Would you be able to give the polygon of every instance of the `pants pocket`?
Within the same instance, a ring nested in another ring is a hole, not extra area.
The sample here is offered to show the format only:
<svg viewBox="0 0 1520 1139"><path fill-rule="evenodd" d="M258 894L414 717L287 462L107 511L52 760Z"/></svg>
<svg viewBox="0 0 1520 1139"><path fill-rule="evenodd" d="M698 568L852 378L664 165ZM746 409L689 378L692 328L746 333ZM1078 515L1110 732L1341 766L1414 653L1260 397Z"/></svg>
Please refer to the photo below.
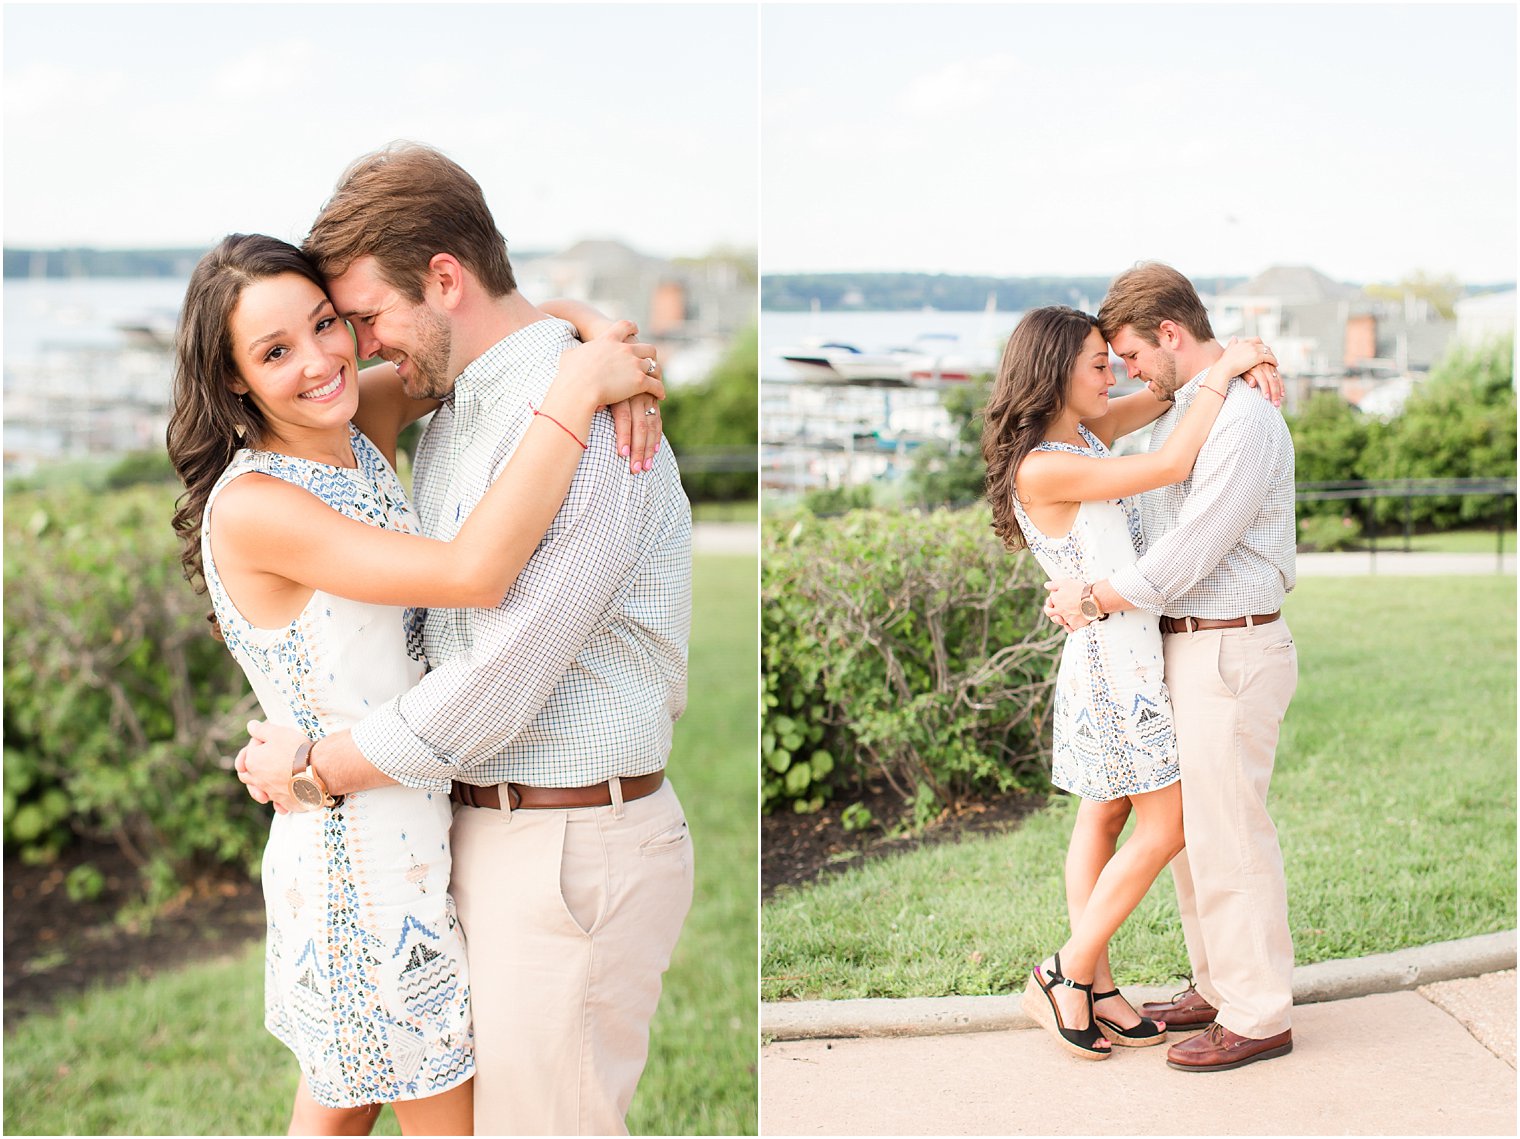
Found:
<svg viewBox="0 0 1520 1139"><path fill-rule="evenodd" d="M683 851L689 842L689 835L687 823L683 818L671 826L651 836L640 843L638 849L641 856L655 857Z"/></svg>
<svg viewBox="0 0 1520 1139"><path fill-rule="evenodd" d="M564 830L559 869L559 893L566 915L582 935L589 936L594 932L607 912L609 893L609 874L606 845L600 831L593 821L568 820Z"/></svg>

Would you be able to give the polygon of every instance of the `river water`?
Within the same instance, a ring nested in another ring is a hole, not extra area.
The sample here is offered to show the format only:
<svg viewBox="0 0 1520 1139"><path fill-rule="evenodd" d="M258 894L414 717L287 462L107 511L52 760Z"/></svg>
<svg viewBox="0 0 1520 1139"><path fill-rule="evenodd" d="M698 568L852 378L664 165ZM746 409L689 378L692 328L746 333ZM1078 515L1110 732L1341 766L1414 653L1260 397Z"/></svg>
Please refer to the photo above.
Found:
<svg viewBox="0 0 1520 1139"><path fill-rule="evenodd" d="M170 396L172 361L168 350L135 342L116 326L120 323L150 321L167 331L171 328L187 282L182 279L6 279L4 283L4 449L6 473L26 473L47 462L162 448Z"/></svg>

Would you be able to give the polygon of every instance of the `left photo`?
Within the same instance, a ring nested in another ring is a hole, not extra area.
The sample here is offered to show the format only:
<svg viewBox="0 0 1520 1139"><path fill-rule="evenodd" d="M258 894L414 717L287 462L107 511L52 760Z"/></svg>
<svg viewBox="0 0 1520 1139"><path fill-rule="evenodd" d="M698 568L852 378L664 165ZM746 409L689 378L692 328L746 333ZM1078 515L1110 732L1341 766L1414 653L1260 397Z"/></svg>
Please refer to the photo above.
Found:
<svg viewBox="0 0 1520 1139"><path fill-rule="evenodd" d="M757 1026L757 61L748 6L6 6L4 457L5 1118L9 1134L757 1134Z"/></svg>

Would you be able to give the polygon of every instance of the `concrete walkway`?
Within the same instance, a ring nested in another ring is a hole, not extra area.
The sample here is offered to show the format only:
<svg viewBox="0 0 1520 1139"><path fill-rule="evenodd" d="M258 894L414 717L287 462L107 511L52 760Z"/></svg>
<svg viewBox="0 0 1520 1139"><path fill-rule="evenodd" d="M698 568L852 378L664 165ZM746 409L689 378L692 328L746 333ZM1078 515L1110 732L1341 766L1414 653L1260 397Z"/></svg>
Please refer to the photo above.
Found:
<svg viewBox="0 0 1520 1139"><path fill-rule="evenodd" d="M693 552L700 554L741 555L757 556L759 549L759 531L757 522L698 522L693 524Z"/></svg>
<svg viewBox="0 0 1520 1139"><path fill-rule="evenodd" d="M949 998L933 1020L928 1001L835 1002L836 1025L857 1030L829 1038L788 1038L814 1034L786 1024L785 1002L763 1006L761 1130L764 1135L1022 1135L1320 1135L1331 1134L1514 1135L1516 1131L1514 931L1366 958L1304 967L1295 971L1294 1052L1285 1057L1217 1074L1182 1073L1165 1067L1165 1047L1119 1050L1099 1064L1068 1057L1017 1011L1017 997ZM1125 991L1136 1002L1170 993L1137 987ZM897 1006L895 1021L881 1006Z"/></svg>
<svg viewBox="0 0 1520 1139"><path fill-rule="evenodd" d="M1395 576L1444 576L1508 574L1516 574L1516 556L1514 552L1505 553L1501 559L1496 553L1405 553L1391 548L1377 552L1303 553L1296 555L1296 569L1299 576L1353 576L1369 574Z"/></svg>

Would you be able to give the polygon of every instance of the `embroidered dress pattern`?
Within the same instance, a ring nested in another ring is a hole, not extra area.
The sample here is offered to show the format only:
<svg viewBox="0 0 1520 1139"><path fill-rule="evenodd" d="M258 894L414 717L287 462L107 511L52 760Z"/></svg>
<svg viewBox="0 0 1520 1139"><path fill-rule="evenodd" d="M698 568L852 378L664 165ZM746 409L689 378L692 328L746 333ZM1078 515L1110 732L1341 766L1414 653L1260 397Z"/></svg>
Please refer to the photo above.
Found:
<svg viewBox="0 0 1520 1139"><path fill-rule="evenodd" d="M346 796L338 808L275 816L262 867L267 916L265 1019L267 1029L295 1053L315 1100L328 1107L346 1107L436 1095L461 1083L475 1071L464 943L449 893L451 808L446 795L397 785ZM247 675L269 722L296 726L313 739L338 731L418 682L424 670L421 651L422 611L355 602L318 590L291 624L279 629L256 628L236 610L216 571L209 537L212 508L222 488L244 473L259 472L302 487L347 518L388 529L419 534L420 528L394 471L368 439L351 429L356 470L266 452L241 449L211 492L202 526L202 553L209 593L227 645Z"/></svg>
<svg viewBox="0 0 1520 1139"><path fill-rule="evenodd" d="M1052 781L1062 789L1085 798L1104 801L1160 789L1180 779L1170 701L1165 682L1158 618L1146 612L1128 609L1088 625L1067 637L1057 675L1053 733ZM1034 526L1015 496L1014 511L1032 554L1050 577L1098 581L1135 562L1145 549L1138 506L1131 498L1081 503L1068 535L1051 539ZM1047 442L1034 449L1108 458L1108 449L1085 428L1079 428L1087 446Z"/></svg>

